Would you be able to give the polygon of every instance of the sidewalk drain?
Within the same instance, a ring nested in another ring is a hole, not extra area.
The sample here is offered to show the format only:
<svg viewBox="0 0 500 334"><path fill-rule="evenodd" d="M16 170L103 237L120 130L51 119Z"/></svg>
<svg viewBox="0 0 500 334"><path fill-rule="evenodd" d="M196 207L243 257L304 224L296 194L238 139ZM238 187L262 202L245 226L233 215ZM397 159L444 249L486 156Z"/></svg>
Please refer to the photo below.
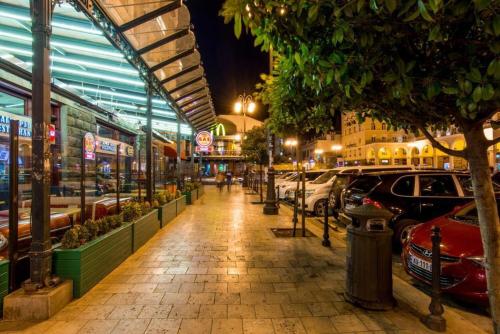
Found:
<svg viewBox="0 0 500 334"><path fill-rule="evenodd" d="M271 228L271 230L275 236L275 237L282 238L286 238L293 237L293 228ZM314 234L307 229L305 229L305 237L316 237ZM302 229L297 227L295 237L302 237Z"/></svg>

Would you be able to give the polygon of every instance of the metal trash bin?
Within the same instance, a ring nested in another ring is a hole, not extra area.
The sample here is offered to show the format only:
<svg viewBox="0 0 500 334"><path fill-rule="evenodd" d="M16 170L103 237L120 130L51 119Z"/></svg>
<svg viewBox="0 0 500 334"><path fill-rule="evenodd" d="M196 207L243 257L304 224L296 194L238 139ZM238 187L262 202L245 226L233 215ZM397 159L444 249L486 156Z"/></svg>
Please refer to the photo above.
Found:
<svg viewBox="0 0 500 334"><path fill-rule="evenodd" d="M387 225L393 214L387 210L371 206L360 206L346 211L352 218L352 222L347 228L347 247L346 264L347 268L345 297L347 301L364 308L375 310L388 310L395 306L395 300L392 293L393 284L392 279L392 231Z"/></svg>

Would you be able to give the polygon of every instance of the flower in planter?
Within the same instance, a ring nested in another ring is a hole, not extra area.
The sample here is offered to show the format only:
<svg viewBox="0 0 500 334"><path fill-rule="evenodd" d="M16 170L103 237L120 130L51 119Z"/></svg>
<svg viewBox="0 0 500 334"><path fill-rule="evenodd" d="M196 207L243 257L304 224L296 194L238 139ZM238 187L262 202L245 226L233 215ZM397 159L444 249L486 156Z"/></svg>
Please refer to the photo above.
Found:
<svg viewBox="0 0 500 334"><path fill-rule="evenodd" d="M128 222L134 221L135 220L140 217L142 213L142 209L140 204L134 201L126 203L123 207L122 211L123 217L123 221Z"/></svg>
<svg viewBox="0 0 500 334"><path fill-rule="evenodd" d="M77 248L89 240L89 234L88 229L84 226L80 225L76 225L68 230L64 235L61 242L62 248L71 249Z"/></svg>
<svg viewBox="0 0 500 334"><path fill-rule="evenodd" d="M87 230L89 235L89 240L92 240L96 238L99 233L99 227L94 220L90 219L88 221L87 219L83 225Z"/></svg>

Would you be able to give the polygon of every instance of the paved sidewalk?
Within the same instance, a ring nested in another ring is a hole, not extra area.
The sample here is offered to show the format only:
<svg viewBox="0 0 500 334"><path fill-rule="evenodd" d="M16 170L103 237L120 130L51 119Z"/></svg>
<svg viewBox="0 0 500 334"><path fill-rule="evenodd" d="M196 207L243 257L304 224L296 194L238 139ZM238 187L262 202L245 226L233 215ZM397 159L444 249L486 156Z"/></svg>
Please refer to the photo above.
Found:
<svg viewBox="0 0 500 334"><path fill-rule="evenodd" d="M319 238L275 238L270 229L274 227L290 227L289 211L283 209L279 216L263 216L261 205L249 204L257 197L245 195L241 187L233 187L232 192L218 193L214 187L206 187L206 194L171 223L82 298L74 301L50 320L38 324L0 322L0 331L35 333L190 333L239 334L268 333L432 333L420 324L417 314L404 299L394 310L383 312L370 312L355 307L344 301L345 252L323 248ZM462 327L462 331L449 330L458 333L471 333L470 327Z"/></svg>

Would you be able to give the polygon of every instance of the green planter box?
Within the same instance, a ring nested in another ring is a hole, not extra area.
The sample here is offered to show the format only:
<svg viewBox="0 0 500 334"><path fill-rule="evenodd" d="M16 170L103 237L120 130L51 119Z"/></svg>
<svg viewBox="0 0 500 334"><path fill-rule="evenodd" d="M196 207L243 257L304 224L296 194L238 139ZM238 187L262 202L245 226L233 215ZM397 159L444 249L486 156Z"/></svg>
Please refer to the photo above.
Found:
<svg viewBox="0 0 500 334"><path fill-rule="evenodd" d="M53 266L54 274L62 278L73 280L73 295L77 298L81 297L128 257L132 254L133 223L125 223L124 225L76 249L55 249L53 255Z"/></svg>
<svg viewBox="0 0 500 334"><path fill-rule="evenodd" d="M137 250L143 245L155 234L156 234L160 227L160 224L158 218L158 214L157 210L153 210L153 211L133 222L133 245L132 249L134 253Z"/></svg>
<svg viewBox="0 0 500 334"><path fill-rule="evenodd" d="M158 208L158 218L160 221L160 228L164 227L165 226L176 217L177 213L177 205L175 200L174 200Z"/></svg>
<svg viewBox="0 0 500 334"><path fill-rule="evenodd" d="M176 200L176 213L178 216L181 212L185 210L187 202L187 200L186 196L182 196L177 199Z"/></svg>
<svg viewBox="0 0 500 334"><path fill-rule="evenodd" d="M9 261L7 260L3 260L1 261L0 262L0 314L2 314L3 308L3 301L4 297L8 294L9 278Z"/></svg>
<svg viewBox="0 0 500 334"><path fill-rule="evenodd" d="M185 198L185 202L187 205L191 205L193 202L193 193L189 191L186 191L182 193Z"/></svg>

